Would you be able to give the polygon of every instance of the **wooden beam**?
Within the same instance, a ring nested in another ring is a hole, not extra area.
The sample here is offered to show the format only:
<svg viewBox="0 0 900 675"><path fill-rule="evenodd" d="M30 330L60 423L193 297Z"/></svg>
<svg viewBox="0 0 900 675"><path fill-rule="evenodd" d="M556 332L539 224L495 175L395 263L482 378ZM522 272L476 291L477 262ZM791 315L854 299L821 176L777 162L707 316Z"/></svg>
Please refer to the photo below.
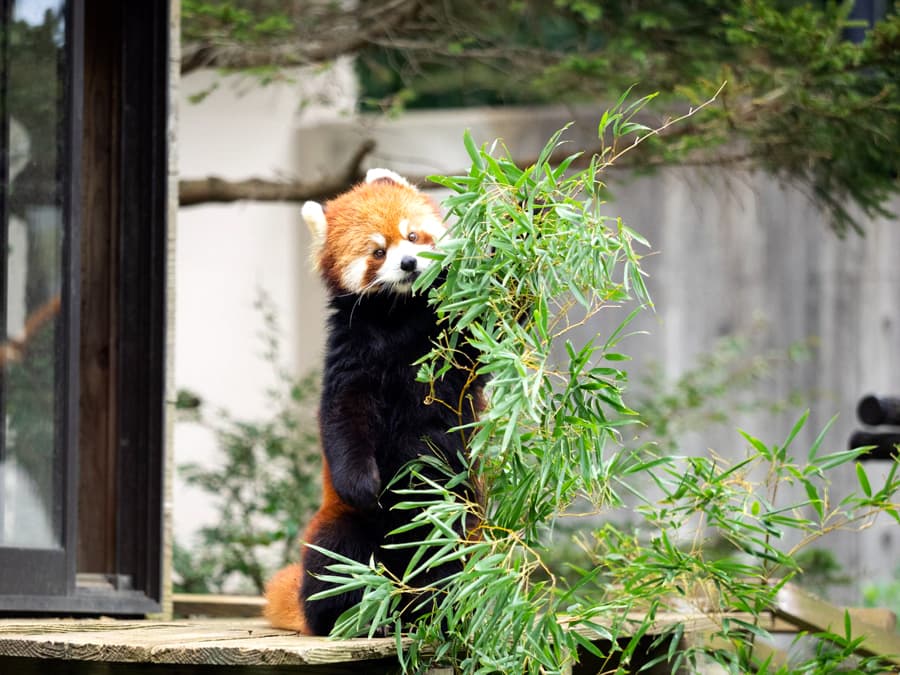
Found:
<svg viewBox="0 0 900 675"><path fill-rule="evenodd" d="M243 618L260 617L265 603L264 598L258 596L175 593L173 597L173 610L175 615L183 617L201 616L231 618Z"/></svg>
<svg viewBox="0 0 900 675"><path fill-rule="evenodd" d="M827 631L841 635L845 634L845 610L824 601L792 584L787 584L778 591L772 610L774 614L795 624L800 628L813 632ZM865 653L884 658L900 666L900 634L866 623L859 612L849 612L851 621L852 638L864 637L859 650ZM896 616L892 623L896 626Z"/></svg>

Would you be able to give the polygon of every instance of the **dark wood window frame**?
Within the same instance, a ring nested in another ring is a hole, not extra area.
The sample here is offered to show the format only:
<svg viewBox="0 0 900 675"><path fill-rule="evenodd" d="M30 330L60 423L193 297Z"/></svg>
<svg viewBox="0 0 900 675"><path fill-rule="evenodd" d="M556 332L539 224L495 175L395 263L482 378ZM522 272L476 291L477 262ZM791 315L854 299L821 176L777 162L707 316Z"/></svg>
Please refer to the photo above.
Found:
<svg viewBox="0 0 900 675"><path fill-rule="evenodd" d="M62 190L62 208L64 224L62 254L62 282L56 346L56 402L53 419L56 451L60 459L54 466L53 487L63 511L58 548L30 548L0 547L0 608L15 608L34 604L38 608L43 597L56 597L72 593L75 573L76 512L71 507L77 471L75 449L76 445L78 396L78 359L65 358L71 344L78 345L79 317L77 309L80 295L78 206L80 190L80 172L77 168L81 152L81 96L76 80L82 71L83 55L81 38L83 14L79 3L68 3L65 19L66 48L64 58L64 112L60 164L68 178ZM3 21L11 20L12 3L8 0L1 0ZM8 214L3 212L5 229Z"/></svg>
<svg viewBox="0 0 900 675"><path fill-rule="evenodd" d="M66 225L63 286L59 321L64 365L59 382L63 413L58 422L58 442L64 457L62 548L53 550L0 548L0 615L42 613L138 615L160 611L162 599L166 281L167 239L169 1L122 3L116 0L70 0L67 4L67 101L64 208ZM100 394L89 392L87 382L101 383Z"/></svg>

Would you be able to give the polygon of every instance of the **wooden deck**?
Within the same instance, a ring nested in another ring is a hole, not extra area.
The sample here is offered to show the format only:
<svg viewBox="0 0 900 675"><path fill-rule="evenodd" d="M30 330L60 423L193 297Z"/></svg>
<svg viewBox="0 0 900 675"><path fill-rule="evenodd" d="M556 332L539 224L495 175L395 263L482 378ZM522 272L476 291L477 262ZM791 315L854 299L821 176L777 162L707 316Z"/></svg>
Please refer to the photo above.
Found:
<svg viewBox="0 0 900 675"><path fill-rule="evenodd" d="M230 675L282 675L289 672L304 675L342 675L346 673L384 674L397 672L397 638L341 640L301 636L293 632L270 628L258 615L260 598L211 598L203 596L175 596L176 610L185 615L202 614L207 616L169 621L102 619L0 619L0 674L42 675L51 672L55 675L205 675L219 672ZM844 611L788 584L779 594L774 607L760 618L760 626L774 633L830 629L843 634ZM885 656L900 667L900 636L896 631L896 617L887 610L850 610L854 636L863 637L860 652ZM723 617L689 610L657 614L653 632L681 623L687 640L704 640L715 631ZM784 654L771 649L774 663L783 662ZM449 670L431 670L431 675L449 675ZM760 645L768 656L770 648ZM215 618L224 613L231 618ZM752 619L734 614L735 618Z"/></svg>
<svg viewBox="0 0 900 675"><path fill-rule="evenodd" d="M222 619L207 618L165 622L104 619L90 620L57 620L29 619L0 621L0 673L36 672L68 672L79 673L108 672L197 673L206 671L198 666L234 667L235 672L300 672L305 674L328 673L388 673L396 670L396 640L392 638L343 641L300 636L293 632L273 629L262 618ZM34 670L24 669L30 663ZM66 670L57 671L65 663ZM91 665L104 664L103 669Z"/></svg>

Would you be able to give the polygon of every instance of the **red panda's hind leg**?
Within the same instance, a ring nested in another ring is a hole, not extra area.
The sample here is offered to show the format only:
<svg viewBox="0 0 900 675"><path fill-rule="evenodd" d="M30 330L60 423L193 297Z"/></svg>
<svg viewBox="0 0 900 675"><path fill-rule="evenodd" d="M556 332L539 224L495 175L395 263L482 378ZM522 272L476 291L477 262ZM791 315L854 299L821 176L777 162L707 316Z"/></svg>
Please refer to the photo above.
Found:
<svg viewBox="0 0 900 675"><path fill-rule="evenodd" d="M356 561L366 564L377 551L381 543L383 526L378 513L367 514L353 509L322 509L313 520L306 534L306 540L310 543ZM300 595L309 632L315 635L328 635L341 614L360 602L363 593L359 590L313 601L306 600L312 595L333 588L333 584L317 577L329 573L327 567L335 563L335 559L306 546L303 552L303 566L306 572L302 577Z"/></svg>

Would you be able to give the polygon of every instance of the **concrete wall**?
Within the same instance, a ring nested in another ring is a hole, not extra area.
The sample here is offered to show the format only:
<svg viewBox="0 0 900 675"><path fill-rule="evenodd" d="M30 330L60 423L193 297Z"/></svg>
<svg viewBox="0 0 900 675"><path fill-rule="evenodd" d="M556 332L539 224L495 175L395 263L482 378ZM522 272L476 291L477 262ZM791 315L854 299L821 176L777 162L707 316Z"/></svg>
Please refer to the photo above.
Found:
<svg viewBox="0 0 900 675"><path fill-rule="evenodd" d="M656 253L644 260L656 312L643 314L631 327L648 333L630 339L623 350L636 357L632 369L637 374L651 361L658 363L667 382L676 379L723 336L754 334L762 321L761 347L786 353L792 344L810 340L812 347L808 361L786 362L756 388L759 399L783 402L795 391L805 392L805 401L780 413L759 412L736 415L731 424L688 435L685 452L699 454L711 448L724 457L741 458L747 445L735 430L741 427L770 445L783 441L807 405L811 411L808 423L792 446L795 457L804 458L811 443L834 415L838 416L820 452L843 450L853 429L860 428L854 410L862 394L900 394L900 275L895 254L900 250L900 230L895 219L865 220L866 236L840 240L828 229L826 217L802 193L765 174L668 169L653 176L614 186L613 210L649 239ZM832 533L815 545L832 551L854 581L849 587L830 590L830 598L857 603L860 584L890 577L900 559L900 527L883 516L860 536L846 532ZM836 471L830 493L833 508L858 483L853 465ZM866 463L873 485L887 474L888 461ZM801 502L806 498L799 486L780 486L780 498ZM900 200L895 200L891 210L900 214Z"/></svg>
<svg viewBox="0 0 900 675"><path fill-rule="evenodd" d="M650 239L656 253L645 261L657 312L643 316L635 327L650 332L625 343L638 370L657 360L667 381L675 379L723 335L751 331L761 316L767 322L766 345L779 349L812 337L819 343L811 362L778 372L759 396L777 398L796 388L816 392L810 422L797 447L809 442L832 415L841 414L829 439L830 448L842 448L853 426L855 401L866 392L900 394L900 271L895 264L900 238L895 220L868 222L866 236L838 240L802 194L765 175L670 169L636 180L610 176L615 200L608 208ZM241 416L262 416L263 390L271 380L257 357L259 318L251 308L258 287L272 295L282 320L291 366L301 373L317 365L321 355L324 297L306 262L308 238L296 205L242 204L181 209L178 235L176 383ZM342 165L364 138L374 138L378 145L365 166L387 166L411 176L464 170L469 164L460 139L466 127L479 142L501 137L517 156L535 156L546 138L569 119L578 121L569 136L577 149L591 142L598 114L594 109L562 107L410 113L397 120L307 117L307 109L299 106L300 86L285 83L242 97L222 85L201 104L182 103L179 152L182 177L197 177L211 173L233 178L286 174L313 177ZM834 539L840 559L861 579L887 575L900 555L900 533L886 524L877 524L860 539ZM176 461L214 461L211 440L198 428L181 423L176 430ZM210 514L197 494L180 486L176 492L176 533L183 539ZM735 423L771 442L784 437L800 410L781 415L741 417ZM743 453L743 442L731 428L691 438L697 452L713 447L723 454ZM182 85L183 98L208 82L203 75ZM869 467L873 480L885 467Z"/></svg>

